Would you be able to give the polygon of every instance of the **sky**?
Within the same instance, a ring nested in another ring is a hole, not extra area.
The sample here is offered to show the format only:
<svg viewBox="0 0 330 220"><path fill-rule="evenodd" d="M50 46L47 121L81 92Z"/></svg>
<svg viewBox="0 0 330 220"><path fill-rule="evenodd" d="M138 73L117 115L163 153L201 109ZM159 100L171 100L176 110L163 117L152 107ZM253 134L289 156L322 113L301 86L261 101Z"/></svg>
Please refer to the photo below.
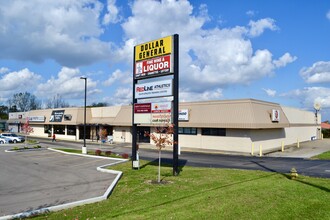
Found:
<svg viewBox="0 0 330 220"><path fill-rule="evenodd" d="M149 41L175 34L179 34L179 92L180 102L213 100L244 99L249 98L278 103L282 105L312 111L315 103L321 104L322 121L330 119L330 0L305 1L295 0L264 1L260 0L180 0L135 0L48 0L0 0L0 105L8 105L7 100L17 93L26 92L33 94L44 103L49 99L58 95L72 106L84 106L84 81L80 77L87 76L87 104L105 102L111 105L125 105L132 102L133 75L133 46Z"/></svg>

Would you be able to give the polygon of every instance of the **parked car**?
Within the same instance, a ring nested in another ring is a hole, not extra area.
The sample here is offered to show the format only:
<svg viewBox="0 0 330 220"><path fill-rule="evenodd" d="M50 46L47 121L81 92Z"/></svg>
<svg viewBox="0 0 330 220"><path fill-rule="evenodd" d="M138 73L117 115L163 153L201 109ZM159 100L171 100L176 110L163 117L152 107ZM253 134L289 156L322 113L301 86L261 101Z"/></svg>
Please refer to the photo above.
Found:
<svg viewBox="0 0 330 220"><path fill-rule="evenodd" d="M10 139L6 137L0 135L0 144L5 144L12 143L14 142Z"/></svg>
<svg viewBox="0 0 330 220"><path fill-rule="evenodd" d="M9 139L14 143L19 143L17 142L23 143L25 140L25 138L21 136L19 136L13 133L3 133L0 135Z"/></svg>

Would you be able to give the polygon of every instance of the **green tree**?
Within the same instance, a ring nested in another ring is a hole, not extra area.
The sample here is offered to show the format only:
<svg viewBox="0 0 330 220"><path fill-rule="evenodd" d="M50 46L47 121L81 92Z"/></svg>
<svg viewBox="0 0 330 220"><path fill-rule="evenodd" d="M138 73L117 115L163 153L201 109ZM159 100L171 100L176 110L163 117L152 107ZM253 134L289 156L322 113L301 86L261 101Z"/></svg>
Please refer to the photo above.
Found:
<svg viewBox="0 0 330 220"><path fill-rule="evenodd" d="M8 119L8 114L9 110L7 106L1 105L0 108L0 119Z"/></svg>

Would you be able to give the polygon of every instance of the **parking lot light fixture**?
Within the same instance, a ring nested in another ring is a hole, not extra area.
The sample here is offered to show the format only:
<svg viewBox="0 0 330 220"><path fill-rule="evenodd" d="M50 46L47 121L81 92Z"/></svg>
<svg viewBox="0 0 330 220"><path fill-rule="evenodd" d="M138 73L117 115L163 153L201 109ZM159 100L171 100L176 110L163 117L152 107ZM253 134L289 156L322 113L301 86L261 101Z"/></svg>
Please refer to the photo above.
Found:
<svg viewBox="0 0 330 220"><path fill-rule="evenodd" d="M84 142L82 149L82 154L87 154L86 139L86 108L87 92L87 77L81 76L80 79L83 79L85 82L84 99L84 132L83 136Z"/></svg>

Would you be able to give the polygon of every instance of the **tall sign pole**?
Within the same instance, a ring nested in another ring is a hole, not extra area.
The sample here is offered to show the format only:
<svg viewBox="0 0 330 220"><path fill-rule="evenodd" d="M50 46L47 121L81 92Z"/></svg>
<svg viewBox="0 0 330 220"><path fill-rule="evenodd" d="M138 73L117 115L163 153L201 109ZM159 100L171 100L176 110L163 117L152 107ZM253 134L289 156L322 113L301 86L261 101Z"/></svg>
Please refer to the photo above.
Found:
<svg viewBox="0 0 330 220"><path fill-rule="evenodd" d="M132 168L134 168L133 164L135 160L136 162L137 156L137 125L138 124L134 123L134 106L137 102L137 100L135 97L135 85L137 84L137 80L135 76L135 48L134 46L133 64L133 89L132 112Z"/></svg>
<svg viewBox="0 0 330 220"><path fill-rule="evenodd" d="M179 174L178 167L178 149L179 141L178 137L179 123L179 119L178 121L179 116L178 111L179 113L179 35L175 33L174 38L174 69L173 96L173 122L174 126L173 143L173 175L176 176Z"/></svg>
<svg viewBox="0 0 330 220"><path fill-rule="evenodd" d="M165 37L137 45L134 48L133 69L133 82L132 115L132 169L136 168L137 157L137 125L140 124L147 126L158 124L172 123L174 127L173 142L173 175L179 175L178 166L179 162L178 155L178 151L179 141L178 137L179 123L179 34ZM173 102L163 102L159 103L155 102L150 103L146 103L146 100L157 98L165 99L172 96ZM154 79L150 81L146 81L145 79L150 79ZM168 76L174 76L170 80Z"/></svg>

